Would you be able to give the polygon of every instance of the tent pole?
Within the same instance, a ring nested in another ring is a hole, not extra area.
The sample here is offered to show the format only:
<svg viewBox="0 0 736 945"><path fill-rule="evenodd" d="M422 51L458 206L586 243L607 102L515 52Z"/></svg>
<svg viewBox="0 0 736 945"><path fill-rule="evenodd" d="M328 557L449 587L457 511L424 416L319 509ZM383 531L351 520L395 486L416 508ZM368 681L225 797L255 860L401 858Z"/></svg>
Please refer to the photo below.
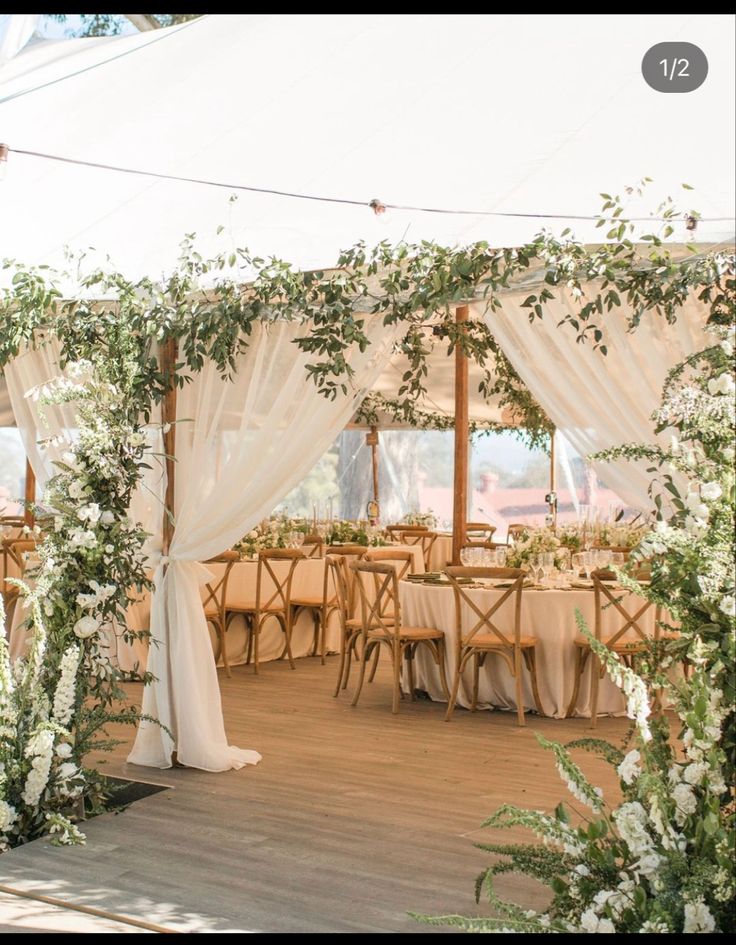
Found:
<svg viewBox="0 0 736 945"><path fill-rule="evenodd" d="M378 457L378 446L379 440L378 431L376 426L371 426L371 432L372 438L371 443L372 465L373 497L376 504L378 505L379 501Z"/></svg>
<svg viewBox="0 0 736 945"><path fill-rule="evenodd" d="M36 498L36 479L29 460L26 458L25 489L25 501L24 518L25 524L29 527L33 527L34 523L34 515L32 506Z"/></svg>
<svg viewBox="0 0 736 945"><path fill-rule="evenodd" d="M551 498L550 509L553 521L552 522L553 528L557 528L557 511L556 482L556 458L555 454L556 436L556 429L553 429L550 434L550 465L549 488Z"/></svg>
<svg viewBox="0 0 736 945"><path fill-rule="evenodd" d="M369 432L366 435L366 444L371 447L372 476L373 497L367 504L366 510L369 521L373 524L377 524L380 517L379 492L379 459L378 454L379 438L377 426L371 425Z"/></svg>
<svg viewBox="0 0 736 945"><path fill-rule="evenodd" d="M168 555L174 533L175 487L175 454L177 390L174 381L174 369L177 357L177 341L173 337L163 343L160 354L161 373L165 376L167 385L162 404L161 416L163 428L163 443L165 458L166 484L163 523L163 555Z"/></svg>
<svg viewBox="0 0 736 945"><path fill-rule="evenodd" d="M469 426L468 389L468 360L460 344L455 345L455 406L454 429L454 481L453 504L453 535L452 558L453 565L460 565L460 551L466 540L468 485ZM466 304L456 308L455 317L459 332L463 330L463 326L468 320L469 309Z"/></svg>

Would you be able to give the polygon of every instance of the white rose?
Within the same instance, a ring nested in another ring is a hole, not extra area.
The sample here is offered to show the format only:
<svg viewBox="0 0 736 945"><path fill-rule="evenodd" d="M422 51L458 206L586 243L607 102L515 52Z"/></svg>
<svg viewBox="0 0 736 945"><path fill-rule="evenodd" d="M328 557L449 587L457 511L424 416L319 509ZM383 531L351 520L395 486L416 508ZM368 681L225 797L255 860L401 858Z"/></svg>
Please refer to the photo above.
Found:
<svg viewBox="0 0 736 945"><path fill-rule="evenodd" d="M108 545L105 545L104 550L107 554L112 554L114 551L114 546L110 544L106 544Z"/></svg>
<svg viewBox="0 0 736 945"><path fill-rule="evenodd" d="M722 494L721 486L716 482L710 482L702 485L700 490L702 498L707 501L713 501L718 499Z"/></svg>
<svg viewBox="0 0 736 945"><path fill-rule="evenodd" d="M697 799L691 786L685 783L679 783L674 788L672 795L677 807L678 814L686 816L695 812L697 808Z"/></svg>
<svg viewBox="0 0 736 945"><path fill-rule="evenodd" d="M68 491L70 497L74 499L81 499L84 493L83 486L76 479L69 484Z"/></svg>
<svg viewBox="0 0 736 945"><path fill-rule="evenodd" d="M714 396L719 395L733 395L736 388L733 378L727 371L716 378L711 378L708 382L708 390L710 394Z"/></svg>
<svg viewBox="0 0 736 945"><path fill-rule="evenodd" d="M86 639L96 633L99 627L99 620L91 616L84 616L74 624L74 633L81 639Z"/></svg>
<svg viewBox="0 0 736 945"><path fill-rule="evenodd" d="M64 759L70 757L72 753L72 747L67 743L61 743L55 748L56 754L59 758Z"/></svg>
<svg viewBox="0 0 736 945"><path fill-rule="evenodd" d="M67 780L70 778L75 776L78 772L77 766L73 763L69 762L64 762L59 769L59 776L61 780Z"/></svg>
<svg viewBox="0 0 736 945"><path fill-rule="evenodd" d="M733 448L729 447L723 450L722 453L723 459L727 462L732 463L736 457L736 452Z"/></svg>
<svg viewBox="0 0 736 945"><path fill-rule="evenodd" d="M100 518L101 523L105 525L109 525L114 523L115 519L114 513L108 510L102 512Z"/></svg>
<svg viewBox="0 0 736 945"><path fill-rule="evenodd" d="M719 609L727 616L733 618L736 614L736 598L732 595L724 595L719 604Z"/></svg>

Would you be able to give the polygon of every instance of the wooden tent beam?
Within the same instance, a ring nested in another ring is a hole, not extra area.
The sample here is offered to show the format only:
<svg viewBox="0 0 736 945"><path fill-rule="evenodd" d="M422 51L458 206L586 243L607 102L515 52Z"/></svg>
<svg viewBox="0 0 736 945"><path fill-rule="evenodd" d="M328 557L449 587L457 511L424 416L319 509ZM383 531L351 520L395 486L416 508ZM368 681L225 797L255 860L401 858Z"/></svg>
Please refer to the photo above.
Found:
<svg viewBox="0 0 736 945"><path fill-rule="evenodd" d="M455 346L455 410L454 433L454 468L452 561L455 566L460 564L460 551L466 540L468 488L469 439L468 368L468 359L459 343ZM457 306L455 314L458 330L462 332L468 319L469 309L467 305Z"/></svg>

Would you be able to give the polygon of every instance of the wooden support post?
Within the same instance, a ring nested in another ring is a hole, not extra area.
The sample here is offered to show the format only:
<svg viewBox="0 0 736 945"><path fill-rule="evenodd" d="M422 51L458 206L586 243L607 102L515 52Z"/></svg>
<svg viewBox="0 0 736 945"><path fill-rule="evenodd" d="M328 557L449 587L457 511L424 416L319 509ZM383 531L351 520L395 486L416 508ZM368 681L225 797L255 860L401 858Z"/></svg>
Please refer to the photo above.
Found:
<svg viewBox="0 0 736 945"><path fill-rule="evenodd" d="M25 524L29 527L33 527L34 523L34 516L33 511L30 505L35 503L36 495L36 478L28 458L26 462L25 487L25 499L24 518Z"/></svg>
<svg viewBox="0 0 736 945"><path fill-rule="evenodd" d="M455 349L455 407L454 430L454 472L452 561L455 566L460 564L460 551L466 540L468 488L469 420L468 397L468 360L459 343ZM469 310L467 304L456 308L456 322L460 331L468 319Z"/></svg>
<svg viewBox="0 0 736 945"><path fill-rule="evenodd" d="M372 425L368 434L366 434L366 444L371 447L373 498L367 505L367 517L373 524L377 524L380 515L379 492L379 468L378 464L379 460L378 454L379 436L377 427Z"/></svg>
<svg viewBox="0 0 736 945"><path fill-rule="evenodd" d="M168 555L174 533L175 497L175 458L177 390L174 381L174 369L177 357L177 343L175 339L169 339L162 345L160 355L160 368L167 380L167 388L161 407L161 416L163 427L163 445L165 457L166 485L163 524L163 555Z"/></svg>
<svg viewBox="0 0 736 945"><path fill-rule="evenodd" d="M556 431L554 428L550 435L550 467L549 488L550 494L553 498L553 502L550 505L550 511L553 519L552 524L555 529L557 525L557 512L558 504L556 494L556 464L555 445Z"/></svg>

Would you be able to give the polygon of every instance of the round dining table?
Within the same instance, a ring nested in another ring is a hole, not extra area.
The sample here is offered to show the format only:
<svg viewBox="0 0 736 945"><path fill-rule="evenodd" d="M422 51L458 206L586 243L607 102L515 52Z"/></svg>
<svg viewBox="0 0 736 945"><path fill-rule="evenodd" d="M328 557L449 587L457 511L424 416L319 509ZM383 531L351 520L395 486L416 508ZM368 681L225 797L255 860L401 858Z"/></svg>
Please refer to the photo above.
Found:
<svg viewBox="0 0 736 945"><path fill-rule="evenodd" d="M593 631L595 616L595 595L591 587L522 589L521 635L537 638L537 672L540 695L545 714L555 718L565 717L574 686L576 651L575 639L580 635L576 623L576 610L581 613L588 628ZM456 598L450 583L417 583L402 580L400 584L401 619L405 626L435 627L444 633L448 684L452 686L456 665ZM490 654L480 671L478 708L516 709L514 680L504 659ZM430 654L419 647L415 659L415 688L426 692L433 700L446 701L438 668ZM625 710L625 701L620 691L607 675L601 681L599 693L599 713L621 715ZM484 587L464 588L464 592L485 613L504 592L490 584ZM491 618L503 632L513 638L514 604L511 596ZM579 689L575 715L590 717L590 663L589 659ZM466 666L458 693L458 706L470 707L472 697L472 661ZM602 636L610 636L622 626L623 618L611 606L602 613ZM536 711L528 672L522 667L525 710ZM632 614L644 600L620 589L620 604ZM655 608L651 607L638 623L646 634L654 634ZM463 632L467 634L478 618L467 604L462 604ZM408 676L405 672L403 683L408 692ZM629 631L625 638L636 638L635 631Z"/></svg>

